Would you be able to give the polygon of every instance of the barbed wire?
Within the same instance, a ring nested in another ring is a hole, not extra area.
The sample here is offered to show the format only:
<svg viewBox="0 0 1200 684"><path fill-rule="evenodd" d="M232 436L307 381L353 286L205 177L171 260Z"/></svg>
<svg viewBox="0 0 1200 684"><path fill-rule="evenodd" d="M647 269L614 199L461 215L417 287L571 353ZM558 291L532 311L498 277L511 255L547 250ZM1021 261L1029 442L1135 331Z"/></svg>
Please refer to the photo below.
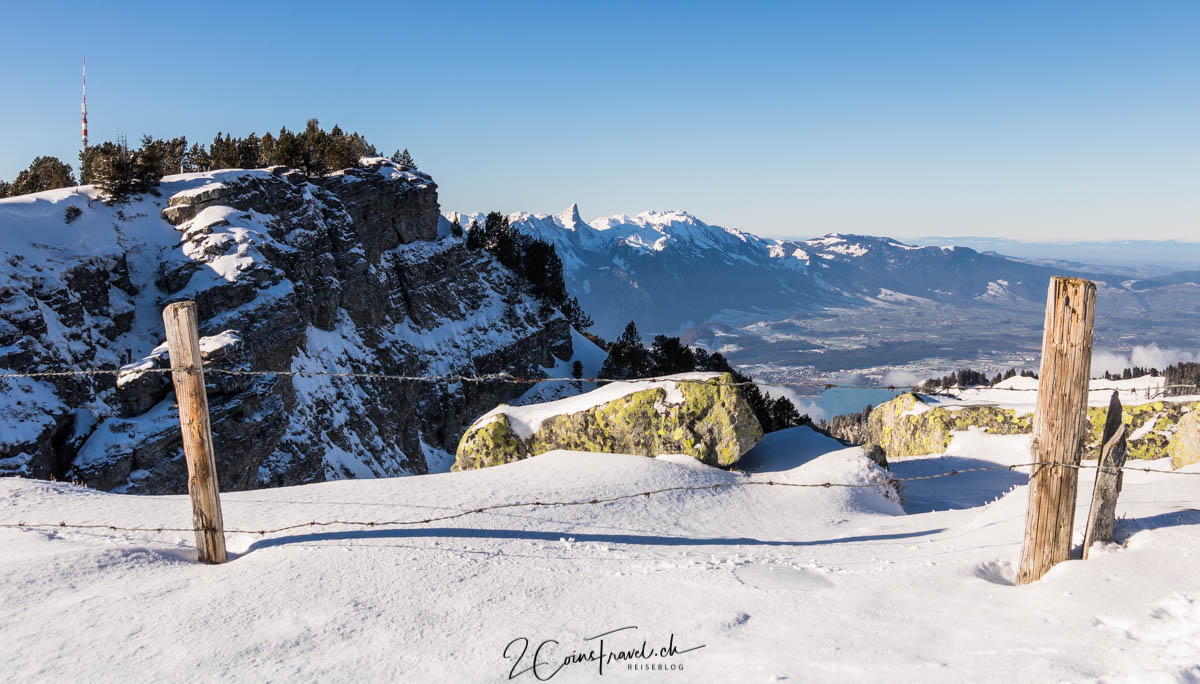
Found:
<svg viewBox="0 0 1200 684"><path fill-rule="evenodd" d="M608 384L623 382L666 382L702 384L737 387L801 387L805 388L886 390L891 391L910 390L932 396L959 397L955 392L980 391L1038 392L1038 388L980 386L943 388L918 385L828 383L817 380L804 381L778 380L719 381L715 378L681 378L666 376L622 379L589 377L547 377L533 378L518 376L505 372L478 374L409 375L367 372L316 370L260 370L232 369L203 366L203 373L232 376L332 377L407 382L454 383L478 383L501 382L517 384L568 383ZM13 378L40 378L113 375L168 374L176 371L191 372L193 368L98 368L88 369L48 371L0 371L0 379ZM1165 385L1145 388L1105 388L1088 390L1092 392L1117 390L1133 393L1153 391L1149 398L1166 397L1171 389L1200 389L1200 385ZM721 371L696 371L718 373Z"/></svg>
<svg viewBox="0 0 1200 684"><path fill-rule="evenodd" d="M1101 469L1100 465L1076 464L1040 461L1027 463L955 469L944 472L921 476L891 477L875 482L844 483L830 482L796 483L773 480L755 480L694 485L684 485L611 496L562 501L527 501L496 504L465 509L443 515L401 520L364 521L354 520L314 520L271 528L258 528L254 529L145 526L129 527L109 524L35 523L0 523L0 528L17 529L101 529L126 532L186 532L213 531L225 534L250 534L262 536L306 528L336 526L378 528L409 526L441 522L494 511L521 507L552 508L597 505L673 492L688 491L714 491L744 487L761 486L803 488L844 488L851 489L896 486L905 482L925 481L971 473L993 471L1012 471L1017 468L1041 466L1078 470ZM1167 475L1200 476L1200 472L1165 471L1151 468L1125 465L1120 467L1104 466L1103 471L1136 471Z"/></svg>

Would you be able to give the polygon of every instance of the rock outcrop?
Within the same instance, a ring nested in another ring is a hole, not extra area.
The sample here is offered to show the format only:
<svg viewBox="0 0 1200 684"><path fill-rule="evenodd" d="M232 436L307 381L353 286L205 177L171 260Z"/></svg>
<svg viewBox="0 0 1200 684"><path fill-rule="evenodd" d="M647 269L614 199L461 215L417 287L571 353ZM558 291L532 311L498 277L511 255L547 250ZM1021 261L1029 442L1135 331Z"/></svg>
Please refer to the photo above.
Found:
<svg viewBox="0 0 1200 684"><path fill-rule="evenodd" d="M1189 465L1200 463L1200 404L1195 404L1180 420L1176 431L1169 443L1167 450L1174 468L1179 468Z"/></svg>
<svg viewBox="0 0 1200 684"><path fill-rule="evenodd" d="M860 444L881 446L889 459L894 459L944 453L949 446L954 432L976 430L991 434L1027 434L1032 432L1033 415L997 406L943 405L928 404L919 395L908 393L874 408L865 419L859 414L835 418L831 424L831 432L836 437ZM1180 453L1193 453L1186 435L1174 440L1184 428L1186 416L1195 414L1200 404L1166 401L1123 405L1122 420L1129 428L1128 459L1156 459L1168 455L1168 445L1178 443ZM1083 458L1094 459L1098 457L1102 432L1108 409L1103 406L1092 406L1087 409L1088 429L1083 447Z"/></svg>
<svg viewBox="0 0 1200 684"><path fill-rule="evenodd" d="M930 406L917 394L906 393L871 410L867 425L867 443L881 446L889 460L915 456L943 453L950 444L952 432L976 428L992 434L1021 434L1031 431L1031 415L1019 416L1010 410L987 406L969 406L952 409L942 406Z"/></svg>
<svg viewBox="0 0 1200 684"><path fill-rule="evenodd" d="M166 367L160 309L172 300L195 299L208 363L230 370L286 371L275 375L206 375L221 488L231 490L351 477L390 476L446 469L464 429L475 417L528 389L511 383L435 383L337 375L345 372L415 376L506 372L532 377L572 354L572 332L562 315L539 305L526 282L487 254L440 230L436 184L425 174L402 171L383 159L310 182L294 170L228 171L165 177L160 194L109 207L88 186L0 201L0 254L6 265L0 284L0 367L13 371L124 367L120 374L7 380L0 413L0 474L79 480L98 488L134 493L186 492L186 475L170 379L151 370ZM70 226L62 222L63 203L83 212Z"/></svg>
<svg viewBox="0 0 1200 684"><path fill-rule="evenodd" d="M575 398L524 407L501 406L482 417L466 432L458 446L454 469L463 470L503 464L558 449L648 455L675 453L686 454L712 466L731 466L763 437L763 431L741 391L731 384L732 375L698 374L690 379L708 379L704 382L674 382L670 378L653 382L614 383Z"/></svg>

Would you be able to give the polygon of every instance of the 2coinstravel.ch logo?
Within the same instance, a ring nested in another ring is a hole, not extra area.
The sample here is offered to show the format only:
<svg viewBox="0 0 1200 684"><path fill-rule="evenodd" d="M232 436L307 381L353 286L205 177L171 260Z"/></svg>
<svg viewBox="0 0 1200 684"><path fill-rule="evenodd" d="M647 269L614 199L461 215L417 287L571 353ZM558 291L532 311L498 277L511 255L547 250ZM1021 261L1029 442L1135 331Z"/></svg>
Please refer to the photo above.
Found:
<svg viewBox="0 0 1200 684"><path fill-rule="evenodd" d="M623 663L628 670L675 672L684 670L683 664L678 662L657 662L703 648L704 644L683 648L676 647L674 633L670 634L665 644L653 644L646 638L637 643L636 626L627 626L584 638L585 648L573 650L562 656L562 646L558 640L546 639L531 648L531 640L526 637L519 637L509 642L503 651L503 657L514 661L509 673L510 680L529 673L538 681L548 681L567 666L589 663L597 664L600 676L604 674L606 666Z"/></svg>

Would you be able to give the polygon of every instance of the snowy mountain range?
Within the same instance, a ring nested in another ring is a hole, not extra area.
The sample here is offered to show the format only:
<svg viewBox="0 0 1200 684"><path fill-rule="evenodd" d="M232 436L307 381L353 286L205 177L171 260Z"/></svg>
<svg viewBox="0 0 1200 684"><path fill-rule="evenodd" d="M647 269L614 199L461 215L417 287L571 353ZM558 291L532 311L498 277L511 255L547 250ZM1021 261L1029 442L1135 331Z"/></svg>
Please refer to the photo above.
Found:
<svg viewBox="0 0 1200 684"><path fill-rule="evenodd" d="M632 318L647 331L673 333L712 321L731 323L760 318L780 318L834 307L922 301L999 304L1042 298L1050 268L958 247L918 247L885 237L833 234L806 240L777 240L707 223L684 211L650 211L631 216L620 214L584 222L575 204L557 215L520 213L508 215L510 223L522 232L554 244L563 260L568 287L597 322L596 329L601 335L615 335ZM449 215L465 226L482 215Z"/></svg>
<svg viewBox="0 0 1200 684"><path fill-rule="evenodd" d="M1026 351L1037 348L1047 283L1052 275L1082 276L1096 281L1101 289L1098 347L1151 343L1193 346L1198 342L1183 322L1199 319L1200 276L1190 271L1139 280L1127 269L1068 262L1021 259L959 246L917 246L886 237L834 234L805 240L772 239L708 223L685 211L649 211L632 216L621 214L584 221L576 204L557 214L512 213L507 218L519 231L554 244L562 260L568 288L595 321L594 333L614 337L633 319L644 334L680 335L685 341L723 351L735 362L746 364L815 365L832 370L882 364L881 350L892 365L920 358L969 359L981 351ZM446 214L466 227L483 214ZM898 341L912 345L910 351L897 355ZM839 352L856 350L853 359Z"/></svg>

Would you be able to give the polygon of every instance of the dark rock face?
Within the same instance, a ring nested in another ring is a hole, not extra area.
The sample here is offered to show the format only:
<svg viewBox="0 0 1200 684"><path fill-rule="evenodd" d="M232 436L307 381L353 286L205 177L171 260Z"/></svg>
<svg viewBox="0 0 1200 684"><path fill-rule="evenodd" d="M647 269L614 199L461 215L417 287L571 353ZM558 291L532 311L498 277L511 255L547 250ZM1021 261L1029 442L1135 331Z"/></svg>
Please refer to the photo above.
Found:
<svg viewBox="0 0 1200 684"><path fill-rule="evenodd" d="M846 443L856 445L866 444L869 440L867 412L861 412L844 415L834 416L826 427L830 435Z"/></svg>
<svg viewBox="0 0 1200 684"><path fill-rule="evenodd" d="M890 470L884 450L879 445L873 444L868 444L863 446L863 454L877 465L886 470Z"/></svg>
<svg viewBox="0 0 1200 684"><path fill-rule="evenodd" d="M22 430L0 438L0 474L76 479L98 488L134 493L181 493L187 487L173 391L167 375L151 371L168 367L159 312L171 300L196 300L205 362L215 369L251 371L346 372L417 376L503 372L530 377L572 354L570 328L560 314L545 315L524 281L483 252L465 249L460 238L438 237L437 187L429 177L378 163L309 182L286 169L218 173L163 182L164 199L145 198L113 214L99 203L89 204L79 225L112 223L113 244L99 256L67 255L57 274L12 277L0 291L0 367L17 370L127 365L120 375L75 376L43 381L6 381L32 398L19 406ZM206 378L221 488L227 490L295 484L334 478L389 476L447 469L464 428L479 415L529 388L511 383L438 383L324 375L236 375L208 372ZM135 228L161 242L122 243ZM522 293L515 308L502 302L509 291Z"/></svg>

